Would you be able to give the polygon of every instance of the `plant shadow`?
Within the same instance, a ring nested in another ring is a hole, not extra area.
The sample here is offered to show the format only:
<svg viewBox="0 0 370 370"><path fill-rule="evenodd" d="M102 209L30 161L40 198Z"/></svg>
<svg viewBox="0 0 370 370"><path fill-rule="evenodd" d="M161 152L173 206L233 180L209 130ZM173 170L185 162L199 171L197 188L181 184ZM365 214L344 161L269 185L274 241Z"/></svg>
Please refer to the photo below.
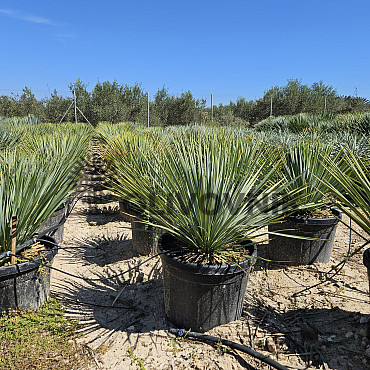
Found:
<svg viewBox="0 0 370 370"><path fill-rule="evenodd" d="M166 321L164 312L163 291L163 286L160 261L157 256L155 262L151 264L149 271L147 267L145 273L132 261L127 260L124 267L120 266L109 265L101 272L96 272L90 279L80 280L59 280L55 287L57 297L67 302L69 315L80 321L82 326L81 331L84 335L89 335L94 346L94 342L99 343L99 347L122 332L126 332L129 338L131 334L162 330L170 328Z"/></svg>
<svg viewBox="0 0 370 370"><path fill-rule="evenodd" d="M267 244L258 244L257 249L257 257L253 266L254 271L269 270L277 270L283 268L283 265L277 262L270 260L269 249L269 244L265 243Z"/></svg>
<svg viewBox="0 0 370 370"><path fill-rule="evenodd" d="M249 336L249 345L268 350L280 358L284 357L288 358L296 353L307 367L312 366L316 368L330 368L345 369L353 368L357 369L368 368L363 364L367 363L365 351L369 344L370 334L370 315L352 311L346 311L337 307L331 308L312 308L281 311L267 304L258 298L249 296L249 302L244 308L243 315L253 327Z"/></svg>
<svg viewBox="0 0 370 370"><path fill-rule="evenodd" d="M119 213L117 212L112 213L108 213L100 212L102 213L94 214L89 214L89 212L86 216L86 220L89 224L93 223L97 225L105 225L112 222L121 221L122 219Z"/></svg>
<svg viewBox="0 0 370 370"><path fill-rule="evenodd" d="M79 209L77 212L80 216L84 217L87 223L95 225L105 225L109 223L118 221L123 222L127 222L120 212L118 207L110 205L108 206L99 207L99 205L93 205L95 206L90 206L86 208Z"/></svg>
<svg viewBox="0 0 370 370"><path fill-rule="evenodd" d="M82 201L83 203L92 204L105 204L117 201L118 200L117 196L116 196L112 194L104 194L98 195L94 194L90 194L82 197Z"/></svg>
<svg viewBox="0 0 370 370"><path fill-rule="evenodd" d="M60 279L56 285L57 297L68 302L68 315L80 321L82 334L88 339L88 343L97 348L110 342L119 336L121 341L123 335L129 343L130 347L137 345L141 333L149 333L155 344L157 335L167 336L170 341L174 338L165 331L173 326L166 318L164 308L162 274L159 256L146 257L134 255L131 249L131 241L123 237L111 238L107 237L83 241L71 259L77 258L91 265L88 275L90 279ZM344 369L351 368L357 369L368 368L364 365L366 348L369 344L370 327L370 315L364 315L354 311L347 311L336 308L278 309L268 304L266 300L247 294L241 320L212 329L211 334L215 333L220 336L251 347L258 351L266 350L268 341L275 351L268 349L267 355L276 359L298 357L302 366L317 368L328 366L332 368ZM241 364L242 358L236 359Z"/></svg>
<svg viewBox="0 0 370 370"><path fill-rule="evenodd" d="M112 271L108 276L96 274L95 279L99 277L100 281L87 281L81 282L71 281L60 283L64 294L59 294L58 298L62 299L68 303L68 315L78 319L81 325L81 333L88 338L87 343L94 348L99 348L110 343L119 337L122 344L122 333L129 348L135 348L139 343L142 334L148 333L154 346L158 346L158 335L162 341L167 339L167 343L179 343L177 339L167 331L175 326L166 319L164 307L162 273L159 258L152 266L147 279L143 278L140 269L133 268L126 280L122 276L112 279L105 279L112 276ZM228 351L243 368L253 369L240 354L234 351ZM215 349L219 351L217 343L203 342ZM188 342L199 342L199 340L187 338Z"/></svg>
<svg viewBox="0 0 370 370"><path fill-rule="evenodd" d="M75 249L74 258L83 260L92 265L103 267L129 260L137 255L132 250L132 240L127 238L126 234L118 234L115 236L108 236L104 235L87 240L81 240Z"/></svg>
<svg viewBox="0 0 370 370"><path fill-rule="evenodd" d="M72 247L66 246L59 248L64 251L63 256L59 253L58 258L65 263L70 265L79 264L103 267L129 260L138 255L132 251L132 240L128 238L125 234L118 234L115 236L105 236L107 235L98 236L88 240L82 239L74 241L77 244Z"/></svg>

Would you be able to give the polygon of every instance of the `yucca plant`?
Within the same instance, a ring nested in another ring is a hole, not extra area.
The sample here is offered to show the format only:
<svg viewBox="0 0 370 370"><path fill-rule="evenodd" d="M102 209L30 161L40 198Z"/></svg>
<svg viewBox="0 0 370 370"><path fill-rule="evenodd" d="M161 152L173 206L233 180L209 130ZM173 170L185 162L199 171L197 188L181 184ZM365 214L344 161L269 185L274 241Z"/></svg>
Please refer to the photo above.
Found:
<svg viewBox="0 0 370 370"><path fill-rule="evenodd" d="M352 133L369 135L370 131L370 114L367 112L363 113L350 113L343 115L338 115L337 120L337 129L342 131L345 130Z"/></svg>
<svg viewBox="0 0 370 370"><path fill-rule="evenodd" d="M322 160L327 170L336 181L339 186L334 185L326 180L325 185L330 191L334 198L336 199L335 204L345 214L351 218L360 226L364 233L359 235L366 241L359 249L359 250L370 243L370 159L366 156L361 157L348 147L344 147L342 153L342 157L340 162L333 161L333 159L327 156Z"/></svg>
<svg viewBox="0 0 370 370"><path fill-rule="evenodd" d="M24 117L13 117L9 118L5 117L0 117L1 121L8 123L10 123L16 125L36 125L40 123L37 117L32 114L30 114Z"/></svg>
<svg viewBox="0 0 370 370"><path fill-rule="evenodd" d="M334 150L339 152L345 147L350 150L354 154L363 158L366 157L370 158L370 143L369 136L365 135L358 135L354 133L345 131L339 134L333 135L329 135L321 138L323 141L332 142L334 146Z"/></svg>
<svg viewBox="0 0 370 370"><path fill-rule="evenodd" d="M107 136L101 136L100 139L103 149L103 154L108 165L108 172L107 183L111 190L118 196L135 204L138 210L144 210L148 200L135 193L132 188L126 186L127 184L138 183L144 183L152 189L152 195L156 194L160 190L157 183L154 178L158 172L153 171L153 167L160 159L163 146L157 136L141 132L125 132L111 137Z"/></svg>
<svg viewBox="0 0 370 370"><path fill-rule="evenodd" d="M11 149L15 147L18 143L20 138L20 134L17 133L12 130L11 125L3 124L0 127L0 150L3 150L8 148Z"/></svg>
<svg viewBox="0 0 370 370"><path fill-rule="evenodd" d="M83 135L67 135L63 137L56 135L37 139L31 150L25 151L25 147L10 151L3 151L0 155L0 200L2 207L0 222L0 252L9 250L11 245L11 221L13 216L17 216L18 221L17 230L18 245L31 238L41 225L53 212L74 190L83 165L83 161L86 151L89 136Z"/></svg>
<svg viewBox="0 0 370 370"><path fill-rule="evenodd" d="M336 206L362 229L362 232L358 232L355 228L351 229L363 239L363 244L348 254L346 258L335 265L331 271L336 269L344 264L349 259L370 244L370 159L368 155L360 156L347 146L343 146L343 159L338 163L334 163L330 157L324 158L323 162L328 170L337 181L340 187L333 186L331 183L326 183L336 201ZM367 269L369 280L369 289L370 287L370 250L368 247L363 254L363 261Z"/></svg>
<svg viewBox="0 0 370 370"><path fill-rule="evenodd" d="M301 194L305 202L300 201L295 206L296 214L309 216L323 208L328 208L331 204L332 200L326 187L326 183L332 183L335 181L332 175L322 163L322 158L330 157L334 163L338 162L340 157L339 153L334 151L332 145L318 141L302 141L289 144L280 151L283 158L282 165L277 173L277 177L283 180L286 184L286 191L288 192L297 189L303 189Z"/></svg>
<svg viewBox="0 0 370 370"><path fill-rule="evenodd" d="M129 190L125 185L126 183L139 182L144 182L147 186L151 186L153 195L161 191L157 186L153 179L155 175L141 153L142 152L156 156L158 160L161 155L161 144L158 136L158 132L130 132L109 138L102 138L105 158L107 163L108 175L106 179L108 186L119 199L120 212L124 221L131 222L132 236L132 247L134 252L140 254L145 255L149 254L156 249L158 237L158 230L142 222L143 217L148 221L148 217L145 213L145 207L148 200L138 197Z"/></svg>
<svg viewBox="0 0 370 370"><path fill-rule="evenodd" d="M277 219L291 208L289 203L282 204L280 197L273 198L282 190L281 184L269 184L279 165L276 160L271 168L272 158L277 159L275 149L266 147L264 143L238 138L233 138L211 133L207 135L190 134L184 137L176 137L176 140L168 140L168 145L161 146L162 156L152 150L145 151L138 148L135 155L136 161L130 161L131 167L127 167L122 157L128 154L112 148L108 159L116 176L117 187L127 196L131 197L131 201L144 209L152 224L163 229L175 237L189 253L189 259L195 259L201 263L227 263L242 257L244 249L236 247L242 242L251 239L253 233ZM142 177L143 172L142 167L144 163L146 176Z"/></svg>
<svg viewBox="0 0 370 370"><path fill-rule="evenodd" d="M301 188L301 198L297 204L293 204L294 213L285 217L281 223L269 225L270 240L269 245L269 253L271 260L292 265L305 265L317 262L329 263L330 259L336 230L341 214L338 210L332 209L333 199L327 187L327 183L337 186L336 182L332 175L322 163L322 158L330 157L334 163L338 162L340 154L334 151L332 145L319 142L302 141L289 145L281 150L283 161L282 166L277 173L277 178L281 178L286 185L286 191L290 192Z"/></svg>
<svg viewBox="0 0 370 370"><path fill-rule="evenodd" d="M256 138L249 139L237 134L229 136L221 129L206 131L194 129L168 133L157 142L146 147L139 145L131 152L127 152L128 145L105 148L117 189L143 210L142 222L161 229L166 233L158 241L163 270L165 312L170 321L179 326L198 331L204 331L240 317L251 261L255 256L255 243L266 234L265 226L277 220L290 209L290 202L284 200L284 184L273 182L274 174L280 165L275 148Z"/></svg>

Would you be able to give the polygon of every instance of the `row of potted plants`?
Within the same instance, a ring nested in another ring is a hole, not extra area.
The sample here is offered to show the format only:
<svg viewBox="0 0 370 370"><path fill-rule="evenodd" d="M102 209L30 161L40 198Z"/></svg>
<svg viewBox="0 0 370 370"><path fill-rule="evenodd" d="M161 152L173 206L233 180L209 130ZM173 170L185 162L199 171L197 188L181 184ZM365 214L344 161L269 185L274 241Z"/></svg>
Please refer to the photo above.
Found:
<svg viewBox="0 0 370 370"><path fill-rule="evenodd" d="M159 239L164 277L164 296L167 317L176 325L194 330L205 331L215 326L240 317L249 265L240 265L250 260L259 236L265 242L270 236L270 250L272 259L293 264L299 264L329 261L335 228L342 214L338 211L330 211L331 206L344 207L331 189L348 196L347 188L335 175L335 170L350 178L353 171L348 160L350 148L336 148L332 145L309 141L295 142L284 145L276 145L257 137L247 139L242 135L225 134L221 131L209 132L188 132L184 135L173 133L158 137L158 133L152 138L148 132L135 135L135 143L130 139L130 134L105 136L102 141L110 172L109 182L113 191L123 199L129 200L131 205L136 209L143 224L163 230L166 234Z"/></svg>
<svg viewBox="0 0 370 370"><path fill-rule="evenodd" d="M352 216L365 232L369 233L369 160L367 155L358 155L349 146L298 139L277 142L262 134L246 136L244 132L219 129L213 130L202 128L118 132L117 127L107 125L97 129L108 172L107 182L126 206L126 212L132 221L134 231L144 230L160 237L146 238L157 241L163 267L165 309L168 317L175 325L198 331L204 331L240 317L249 270L256 256L256 244L270 241L272 259L297 264L327 261L330 252L323 246L340 218L340 213L330 214L330 223L312 237L302 228L317 214L323 219L332 206L345 213L351 212ZM82 168L91 131L73 126L57 133L47 126L16 128L26 134L32 132L32 137L23 134L3 146L0 155L0 193L4 210L0 223L1 246L3 253L12 247L12 217L18 216L17 239L20 245L33 236L73 191ZM136 252L146 254L153 252L153 246L148 242L136 244ZM0 270L0 288L11 290L3 273L9 266L2 266ZM43 246L49 250L57 243L47 238ZM293 254L282 250L287 245L294 250ZM292 241L299 241L300 247L290 247ZM20 299L16 298L10 305L19 306ZM319 254L322 250L326 251L322 260ZM289 238L280 239L285 234L290 234ZM47 287L45 293L38 296L47 297ZM25 292L28 283L22 284ZM291 229L298 230L294 236ZM35 305L42 304L42 298Z"/></svg>
<svg viewBox="0 0 370 370"><path fill-rule="evenodd" d="M39 127L17 127L23 133L18 137L17 144L11 147L5 145L0 154L0 201L2 205L0 220L0 312L17 307L22 309L37 308L47 299L50 288L50 269L45 266L40 266L40 261L47 265L51 264L63 235L63 222L66 215L66 209L71 201L70 197L74 192L83 167L90 136L90 130L81 126L79 131L72 129L54 128L50 125L43 125ZM56 232L56 240L49 236L35 237L50 230L52 234ZM18 246L16 250L17 258L9 256L9 251L14 252L14 241Z"/></svg>

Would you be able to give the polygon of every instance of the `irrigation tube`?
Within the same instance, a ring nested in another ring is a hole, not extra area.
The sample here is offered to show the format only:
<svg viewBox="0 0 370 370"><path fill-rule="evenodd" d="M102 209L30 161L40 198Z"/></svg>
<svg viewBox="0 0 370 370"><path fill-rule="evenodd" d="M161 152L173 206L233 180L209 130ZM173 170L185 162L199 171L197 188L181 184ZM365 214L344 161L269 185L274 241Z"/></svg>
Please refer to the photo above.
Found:
<svg viewBox="0 0 370 370"><path fill-rule="evenodd" d="M50 265L38 261L34 258L30 258L17 254L18 252L26 247L35 243L38 241L45 241L41 238L35 237L30 240L19 246L18 246L15 255L10 251L3 252L0 256L0 259L11 256L20 257L28 261L32 261L40 265L40 266L47 267L51 269L59 272L68 276L83 280L87 282L96 281L104 281L117 278L139 267L153 259L164 253L165 252L160 252L150 257L134 266L130 267L129 269L118 274L106 277L98 278L85 278L62 270L54 267ZM50 241L47 242L59 248L58 243L54 243Z"/></svg>
<svg viewBox="0 0 370 370"><path fill-rule="evenodd" d="M37 241L42 240L44 239L40 239L48 233L56 229L64 224L66 220L64 216L63 219L58 225L48 229L34 237L22 244L16 247L16 253L17 253L29 246L36 243ZM4 252L0 253L0 260L6 257L8 257L12 255L9 251ZM56 243L50 242L50 244L52 244L58 247L60 246Z"/></svg>
<svg viewBox="0 0 370 370"><path fill-rule="evenodd" d="M288 370L288 368L282 365L269 357L246 346L227 340L217 337L204 334L201 333L175 329L172 328L167 331L173 334L183 337L189 337L211 342L220 343L226 346L230 347L248 354L255 358L256 358L265 363L279 370Z"/></svg>
<svg viewBox="0 0 370 370"><path fill-rule="evenodd" d="M129 269L118 274L106 277L98 278L84 278L84 277L73 274L54 267L50 265L40 262L33 258L29 258L18 254L14 254L10 252L12 251L10 251L4 252L5 256L8 257L13 256L22 258L28 261L32 261L36 263L41 266L51 268L49 269L54 270L66 275L72 277L83 280L87 282L96 281L104 281L117 278L144 264L163 253L163 252L157 254L152 256L144 261L136 265L129 268ZM31 245L33 240L35 242L39 240L38 238L35 238L29 241L29 245ZM56 245L55 243L49 242L52 244Z"/></svg>

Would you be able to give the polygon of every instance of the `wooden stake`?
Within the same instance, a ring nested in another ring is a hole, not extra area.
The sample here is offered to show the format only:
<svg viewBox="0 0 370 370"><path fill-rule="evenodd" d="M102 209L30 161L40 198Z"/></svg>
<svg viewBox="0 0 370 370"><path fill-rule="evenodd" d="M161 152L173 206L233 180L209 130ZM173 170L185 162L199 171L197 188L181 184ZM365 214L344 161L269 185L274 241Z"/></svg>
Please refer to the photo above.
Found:
<svg viewBox="0 0 370 370"><path fill-rule="evenodd" d="M14 265L15 263L16 245L16 240L17 222L17 218L18 217L14 216L12 218L12 236L11 253L12 253L11 258L11 264Z"/></svg>

